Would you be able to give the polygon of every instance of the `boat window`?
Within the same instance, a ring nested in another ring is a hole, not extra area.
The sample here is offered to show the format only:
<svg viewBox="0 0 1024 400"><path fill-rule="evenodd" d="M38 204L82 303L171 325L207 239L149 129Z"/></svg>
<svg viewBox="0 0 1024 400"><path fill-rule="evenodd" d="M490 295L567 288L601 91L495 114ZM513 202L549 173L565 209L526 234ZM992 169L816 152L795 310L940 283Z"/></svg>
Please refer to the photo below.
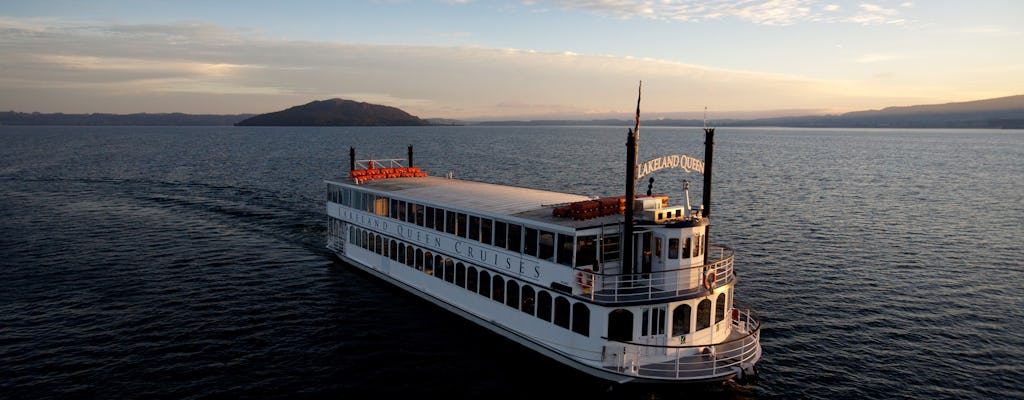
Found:
<svg viewBox="0 0 1024 400"><path fill-rule="evenodd" d="M525 236L523 244L523 253L533 257L537 257L537 240L538 232L535 228L525 227Z"/></svg>
<svg viewBox="0 0 1024 400"><path fill-rule="evenodd" d="M691 318L691 306L687 304L683 304L676 307L673 312L672 327L672 336L679 336L687 334L690 332Z"/></svg>
<svg viewBox="0 0 1024 400"><path fill-rule="evenodd" d="M402 244L399 244L398 253L398 257L397 261L404 264L406 260L406 247L404 243L400 243Z"/></svg>
<svg viewBox="0 0 1024 400"><path fill-rule="evenodd" d="M570 303L564 296L556 296L554 303L554 323L559 326L568 329L570 328Z"/></svg>
<svg viewBox="0 0 1024 400"><path fill-rule="evenodd" d="M360 247L365 248L363 249L367 248L368 243L368 239L369 235L367 230L361 230L360 235Z"/></svg>
<svg viewBox="0 0 1024 400"><path fill-rule="evenodd" d="M444 280L450 283L454 283L454 278L455 272L454 263L452 259L446 258L444 264L445 268L444 271Z"/></svg>
<svg viewBox="0 0 1024 400"><path fill-rule="evenodd" d="M601 246L602 261L605 262L612 260L618 260L620 257L620 245L621 237L617 234L603 236Z"/></svg>
<svg viewBox="0 0 1024 400"><path fill-rule="evenodd" d="M589 336L590 316L589 308L584 303L578 302L573 305L572 320L572 331L585 336Z"/></svg>
<svg viewBox="0 0 1024 400"><path fill-rule="evenodd" d="M664 335L666 328L666 310L665 306L660 306L652 309L652 325L651 330L653 334L658 335Z"/></svg>
<svg viewBox="0 0 1024 400"><path fill-rule="evenodd" d="M521 248L522 240L522 226L514 224L508 224L508 244L507 248L515 252L521 252L524 250Z"/></svg>
<svg viewBox="0 0 1024 400"><path fill-rule="evenodd" d="M368 235L368 242L366 248L371 251L373 251L375 246L376 240L375 241L376 238L374 234L370 233Z"/></svg>
<svg viewBox="0 0 1024 400"><path fill-rule="evenodd" d="M412 203L408 203L407 218L407 222L415 224L419 224L423 217L421 209L422 207L418 204Z"/></svg>
<svg viewBox="0 0 1024 400"><path fill-rule="evenodd" d="M424 253L422 249L417 248L415 254L415 268L419 270L423 270L424 266Z"/></svg>
<svg viewBox="0 0 1024 400"><path fill-rule="evenodd" d="M708 299L703 299L698 305L697 309L697 313L696 330L701 330L710 327L711 315L711 301Z"/></svg>
<svg viewBox="0 0 1024 400"><path fill-rule="evenodd" d="M717 298L716 302L716 306L715 323L721 322L725 318L726 302L726 295L723 291Z"/></svg>
<svg viewBox="0 0 1024 400"><path fill-rule="evenodd" d="M649 327L649 308L644 307L642 311L641 324L641 336L648 336L649 334L648 325Z"/></svg>
<svg viewBox="0 0 1024 400"><path fill-rule="evenodd" d="M537 293L537 312L536 316L541 319L547 321L551 322L552 302L552 296L546 291L542 290Z"/></svg>
<svg viewBox="0 0 1024 400"><path fill-rule="evenodd" d="M390 218L397 219L398 209L398 200L396 199L390 199L390 204L389 211L388 215Z"/></svg>
<svg viewBox="0 0 1024 400"><path fill-rule="evenodd" d="M469 216L469 227L468 234L469 232L468 238L472 240L479 241L481 240L480 231L480 217L476 216Z"/></svg>
<svg viewBox="0 0 1024 400"><path fill-rule="evenodd" d="M348 238L350 243L355 244L355 238L356 240L355 232L355 228L352 226L349 227Z"/></svg>
<svg viewBox="0 0 1024 400"><path fill-rule="evenodd" d="M519 305L519 285L515 280L509 279L506 284L506 298L505 303L510 307L518 309Z"/></svg>
<svg viewBox="0 0 1024 400"><path fill-rule="evenodd" d="M375 235L375 239L374 250L376 254L381 254L383 253L382 246L383 245L381 236L379 235Z"/></svg>
<svg viewBox="0 0 1024 400"><path fill-rule="evenodd" d="M669 259L678 259L679 253L679 238L669 238L669 248L668 253Z"/></svg>
<svg viewBox="0 0 1024 400"><path fill-rule="evenodd" d="M492 242L492 220L485 218L481 218L480 228L481 242L490 245Z"/></svg>
<svg viewBox="0 0 1024 400"><path fill-rule="evenodd" d="M690 258L691 256L691 238L687 237L685 240L684 245L682 252L683 258Z"/></svg>
<svg viewBox="0 0 1024 400"><path fill-rule="evenodd" d="M451 211L445 211L446 219L445 232L452 234L457 234L457 229L456 213Z"/></svg>
<svg viewBox="0 0 1024 400"><path fill-rule="evenodd" d="M396 241L391 241L390 244L390 258L393 260L398 261L399 253L400 255L398 248L398 242Z"/></svg>
<svg viewBox="0 0 1024 400"><path fill-rule="evenodd" d="M445 210L437 208L439 209L435 209L433 228L438 231L444 232L445 216Z"/></svg>
<svg viewBox="0 0 1024 400"><path fill-rule="evenodd" d="M654 248L654 252L655 256L659 259L663 258L662 250L663 240L660 236L656 236L655 239Z"/></svg>
<svg viewBox="0 0 1024 400"><path fill-rule="evenodd" d="M424 253L424 265L422 270L429 275L433 273L434 257L430 251Z"/></svg>
<svg viewBox="0 0 1024 400"><path fill-rule="evenodd" d="M388 216L388 199L385 197L378 197L375 202L375 208L374 213L379 216Z"/></svg>
<svg viewBox="0 0 1024 400"><path fill-rule="evenodd" d="M700 234L696 234L693 242L692 257L697 257L701 255L701 236Z"/></svg>
<svg viewBox="0 0 1024 400"><path fill-rule="evenodd" d="M500 275L495 275L492 279L492 285L491 298L496 301L502 303L504 302L504 280Z"/></svg>
<svg viewBox="0 0 1024 400"><path fill-rule="evenodd" d="M416 214L416 225L420 226L424 226L425 224L425 207L422 205L417 204L416 206L415 204Z"/></svg>
<svg viewBox="0 0 1024 400"><path fill-rule="evenodd" d="M401 221L405 221L406 219L406 202L403 201L399 201L398 206L398 212L397 219Z"/></svg>
<svg viewBox="0 0 1024 400"><path fill-rule="evenodd" d="M641 235L642 241L641 245L642 257L641 261L640 272L646 273L651 272L652 260L652 243L653 234L650 232L642 232Z"/></svg>
<svg viewBox="0 0 1024 400"><path fill-rule="evenodd" d="M455 265L455 283L457 286L464 287L466 286L466 272L465 267L463 263L460 262Z"/></svg>
<svg viewBox="0 0 1024 400"><path fill-rule="evenodd" d="M481 270L479 278L479 295L486 297L490 297L490 282L491 278L489 273L485 270Z"/></svg>
<svg viewBox="0 0 1024 400"><path fill-rule="evenodd" d="M576 267L592 267L596 272L596 241L597 237L594 235L590 235L586 236L578 237L576 244Z"/></svg>
<svg viewBox="0 0 1024 400"><path fill-rule="evenodd" d="M525 313L532 315L534 314L535 304L535 292L532 286L526 285L522 285L522 291L521 296L522 298L520 310Z"/></svg>
<svg viewBox="0 0 1024 400"><path fill-rule="evenodd" d="M494 246L502 248L508 249L507 230L507 223L500 221L494 221Z"/></svg>
<svg viewBox="0 0 1024 400"><path fill-rule="evenodd" d="M426 228L433 229L434 219L434 208L429 206L424 206L424 216L422 225Z"/></svg>
<svg viewBox="0 0 1024 400"><path fill-rule="evenodd" d="M389 243L392 241L385 237L382 240L381 247L382 253L381 253L385 258L389 257Z"/></svg>
<svg viewBox="0 0 1024 400"><path fill-rule="evenodd" d="M466 289L471 291L476 292L478 288L477 289L478 272L476 268L472 266L467 268L466 277Z"/></svg>
<svg viewBox="0 0 1024 400"><path fill-rule="evenodd" d="M554 234L550 232L544 231L539 231L539 251L538 258L549 261L554 261Z"/></svg>
<svg viewBox="0 0 1024 400"><path fill-rule="evenodd" d="M413 246L409 245L410 246L406 246L406 262L405 262L407 266L414 266L415 258L415 250Z"/></svg>
<svg viewBox="0 0 1024 400"><path fill-rule="evenodd" d="M574 265L572 260L574 248L573 242L574 236L559 233L557 236L557 262L564 265L570 266Z"/></svg>
<svg viewBox="0 0 1024 400"><path fill-rule="evenodd" d="M434 260L434 268L433 275L436 277L441 278L443 274L444 266L444 258L440 255L435 255Z"/></svg>
<svg viewBox="0 0 1024 400"><path fill-rule="evenodd" d="M617 309L610 312L608 316L608 330L607 335L610 340L627 342L631 342L633 339L633 315L630 311L623 309Z"/></svg>
<svg viewBox="0 0 1024 400"><path fill-rule="evenodd" d="M458 236L465 238L467 237L466 224L467 226L467 214L463 213L457 213L457 218L456 222L457 226L457 232Z"/></svg>

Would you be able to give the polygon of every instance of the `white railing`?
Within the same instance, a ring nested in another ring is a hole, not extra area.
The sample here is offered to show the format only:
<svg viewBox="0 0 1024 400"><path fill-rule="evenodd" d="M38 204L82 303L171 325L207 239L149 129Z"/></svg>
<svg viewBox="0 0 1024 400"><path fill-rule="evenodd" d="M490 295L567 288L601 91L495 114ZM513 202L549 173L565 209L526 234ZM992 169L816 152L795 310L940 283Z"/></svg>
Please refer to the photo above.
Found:
<svg viewBox="0 0 1024 400"><path fill-rule="evenodd" d="M731 339L719 343L670 346L647 345L629 342L612 341L606 350L604 367L621 374L658 380L687 380L696 381L720 379L735 374L741 374L750 371L760 358L761 350L759 339L761 325L757 317L747 308L733 308L732 328L737 333L730 335Z"/></svg>
<svg viewBox="0 0 1024 400"><path fill-rule="evenodd" d="M608 274L586 270L576 271L578 283L581 287L582 296L598 303L611 303L620 304L689 295L708 291L731 282L735 278L733 269L734 251L726 246L710 245L708 264L657 272L625 274Z"/></svg>
<svg viewBox="0 0 1024 400"><path fill-rule="evenodd" d="M396 158L394 159L376 159L356 160L355 163L356 169L392 168L402 168L406 166L402 163L409 161L401 158Z"/></svg>

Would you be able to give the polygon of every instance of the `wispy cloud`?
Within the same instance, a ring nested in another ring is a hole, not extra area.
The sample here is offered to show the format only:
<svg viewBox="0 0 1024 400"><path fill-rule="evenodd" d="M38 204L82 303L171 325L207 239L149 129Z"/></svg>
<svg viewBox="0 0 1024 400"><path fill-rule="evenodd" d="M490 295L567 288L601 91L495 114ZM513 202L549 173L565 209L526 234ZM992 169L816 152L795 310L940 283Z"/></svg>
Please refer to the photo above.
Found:
<svg viewBox="0 0 1024 400"><path fill-rule="evenodd" d="M883 7L872 4L862 4L855 8L847 9L837 4L816 0L718 0L714 1L698 0L656 1L634 0L552 0L551 3L563 9L576 9L624 18L642 18L687 21L695 21L734 18L760 25L791 25L803 22L851 23L868 25L877 24L897 24L905 22L896 9ZM538 5L545 2L528 0L527 5ZM903 3L900 7L907 8L911 7L912 3Z"/></svg>
<svg viewBox="0 0 1024 400"><path fill-rule="evenodd" d="M635 105L626 93L633 93L638 79L645 81L645 102L650 116L703 109L705 105L721 111L763 109L768 102L774 109L855 107L859 104L886 104L860 85L809 79L798 76L730 70L655 59L535 51L510 48L365 45L329 42L271 40L243 32L200 23L153 25L66 23L14 23L0 20L0 70L0 109L53 112L153 112L232 113L272 111L318 99L342 97L400 107L418 116L459 118L570 117L608 111L628 116Z"/></svg>

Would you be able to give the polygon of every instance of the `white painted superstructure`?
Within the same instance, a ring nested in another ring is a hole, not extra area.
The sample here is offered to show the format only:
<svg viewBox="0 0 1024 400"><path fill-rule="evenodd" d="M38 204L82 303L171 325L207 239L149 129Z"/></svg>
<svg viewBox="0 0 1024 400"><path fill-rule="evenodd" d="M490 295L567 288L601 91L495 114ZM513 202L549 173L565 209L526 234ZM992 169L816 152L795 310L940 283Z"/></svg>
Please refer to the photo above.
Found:
<svg viewBox="0 0 1024 400"><path fill-rule="evenodd" d="M407 166L400 160L354 160L349 176L327 179L328 247L342 260L523 345L591 375L615 382L717 381L750 376L761 354L759 320L751 311L734 300L735 278L732 249L707 242L708 220L696 209L691 209L685 194L683 206L669 206L667 196L636 196L630 247L624 245L625 198L594 199L584 196L430 176L412 167L412 147ZM698 162L685 156L673 156L669 161L695 169ZM669 162L648 162L645 173L672 166ZM624 257L626 247L635 251Z"/></svg>

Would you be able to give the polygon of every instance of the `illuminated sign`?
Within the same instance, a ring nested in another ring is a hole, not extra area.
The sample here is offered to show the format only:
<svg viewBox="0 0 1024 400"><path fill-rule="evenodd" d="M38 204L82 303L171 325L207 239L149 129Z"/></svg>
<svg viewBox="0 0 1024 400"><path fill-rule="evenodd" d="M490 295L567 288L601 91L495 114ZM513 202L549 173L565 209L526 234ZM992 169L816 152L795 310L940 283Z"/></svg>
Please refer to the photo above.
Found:
<svg viewBox="0 0 1024 400"><path fill-rule="evenodd" d="M704 162L700 160L684 155L671 155L659 157L637 165L637 179L654 172L668 168L677 168L682 169L686 172L694 171L703 174L704 168Z"/></svg>

